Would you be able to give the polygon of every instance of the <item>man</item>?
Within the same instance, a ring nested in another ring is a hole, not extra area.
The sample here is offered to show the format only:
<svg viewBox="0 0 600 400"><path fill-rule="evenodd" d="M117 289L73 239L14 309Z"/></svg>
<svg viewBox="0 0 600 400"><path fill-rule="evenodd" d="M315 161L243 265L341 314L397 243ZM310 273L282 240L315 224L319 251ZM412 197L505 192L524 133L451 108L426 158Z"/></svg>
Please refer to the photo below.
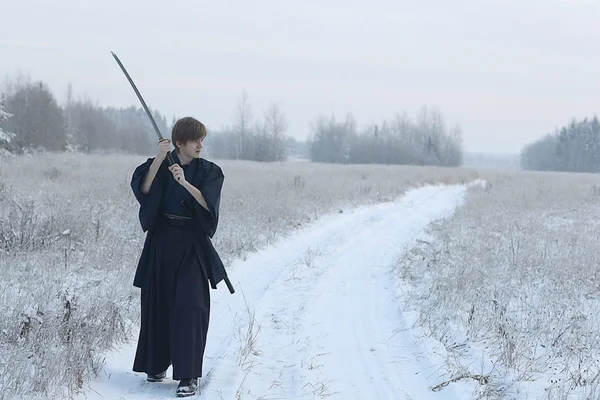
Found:
<svg viewBox="0 0 600 400"><path fill-rule="evenodd" d="M210 241L217 229L221 193L224 177L221 169L215 164L200 157L206 132L205 126L195 118L187 117L177 121L173 127L171 141L166 139L159 142L157 156L149 159L135 169L131 182L133 192L140 205L139 217L142 228L147 234L134 279L134 286L141 288L141 325L133 371L146 373L148 382L160 382L165 378L168 367L173 365L173 380L180 380L176 393L178 397L192 396L198 391L198 380L202 375L203 358L209 321L210 303L209 282L213 289L227 275L222 262ZM171 142L175 144L175 152L170 154L174 163L170 167L167 160Z"/></svg>

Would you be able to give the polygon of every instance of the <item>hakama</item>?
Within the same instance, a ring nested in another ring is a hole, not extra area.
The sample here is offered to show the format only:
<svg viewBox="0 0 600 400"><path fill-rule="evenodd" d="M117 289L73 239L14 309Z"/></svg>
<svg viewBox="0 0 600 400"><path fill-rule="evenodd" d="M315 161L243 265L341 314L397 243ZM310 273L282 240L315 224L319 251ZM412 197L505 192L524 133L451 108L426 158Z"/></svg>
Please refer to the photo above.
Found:
<svg viewBox="0 0 600 400"><path fill-rule="evenodd" d="M186 189L174 180L166 162L162 164L148 194L141 193L140 187L153 159L151 158L135 169L131 183L132 189L140 205L139 216L142 228L147 234L134 279L134 286L141 288L141 324L133 370L151 375L161 374L172 364L174 380L201 377L210 315L210 288L216 289L218 283L227 276L222 262L210 240L216 231L219 217L220 196L224 177L220 168L212 162L202 159L195 159L188 165L183 167L186 180L200 190L208 205L208 209L203 208ZM175 162L179 161L173 152Z"/></svg>

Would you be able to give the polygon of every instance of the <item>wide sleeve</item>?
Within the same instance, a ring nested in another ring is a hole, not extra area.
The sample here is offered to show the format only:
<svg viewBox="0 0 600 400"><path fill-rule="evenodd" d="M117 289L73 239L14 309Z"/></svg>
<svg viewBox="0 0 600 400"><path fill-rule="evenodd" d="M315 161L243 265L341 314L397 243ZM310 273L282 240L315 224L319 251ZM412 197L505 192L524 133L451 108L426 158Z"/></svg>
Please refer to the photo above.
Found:
<svg viewBox="0 0 600 400"><path fill-rule="evenodd" d="M162 194L162 190L159 174L155 177L149 193L147 194L142 193L141 188L145 177L154 159L150 157L146 162L136 167L132 176L131 183L131 187L135 197L140 205L139 212L139 218L142 229L145 232L153 228L159 211L160 202Z"/></svg>
<svg viewBox="0 0 600 400"><path fill-rule="evenodd" d="M213 163L206 165L207 171L199 185L199 189L207 203L208 210L202 206L196 201L194 201L194 207L195 213L204 232L211 238L213 237L216 232L218 224L221 195L222 188L224 180L224 175L220 167Z"/></svg>

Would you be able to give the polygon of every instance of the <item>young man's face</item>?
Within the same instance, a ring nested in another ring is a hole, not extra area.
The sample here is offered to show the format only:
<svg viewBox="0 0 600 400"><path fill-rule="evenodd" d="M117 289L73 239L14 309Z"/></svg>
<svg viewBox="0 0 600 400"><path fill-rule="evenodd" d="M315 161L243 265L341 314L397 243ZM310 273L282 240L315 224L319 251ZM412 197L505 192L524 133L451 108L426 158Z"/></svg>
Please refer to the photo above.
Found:
<svg viewBox="0 0 600 400"><path fill-rule="evenodd" d="M179 149L181 153L191 158L199 158L203 147L203 139L195 139L197 140L192 140L182 145L179 145Z"/></svg>

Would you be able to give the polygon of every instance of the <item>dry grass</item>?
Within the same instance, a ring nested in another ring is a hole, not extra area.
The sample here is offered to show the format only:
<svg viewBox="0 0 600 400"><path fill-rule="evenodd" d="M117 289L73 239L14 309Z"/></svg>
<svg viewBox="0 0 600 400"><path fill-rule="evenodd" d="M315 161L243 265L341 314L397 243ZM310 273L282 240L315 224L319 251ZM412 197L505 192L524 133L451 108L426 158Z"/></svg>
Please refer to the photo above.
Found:
<svg viewBox="0 0 600 400"><path fill-rule="evenodd" d="M496 385L481 385L472 398L559 399L581 399L596 398L600 376L600 279L598 243L600 223L600 176L551 173L487 173L480 176L490 184L485 188L471 188L466 205L457 211L453 218L437 224L430 232L437 240L425 241L406 259L400 260L399 275L409 282L410 307L420 311L421 321L433 336L445 344L448 351L448 366L451 371L467 371L468 375L489 374L492 384L507 383L501 392L489 390Z"/></svg>
<svg viewBox="0 0 600 400"><path fill-rule="evenodd" d="M60 398L79 389L102 365L102 352L128 337L130 327L138 321L138 293L132 285L134 271L144 238L137 220L137 204L129 187L131 172L147 157L58 154L40 154L20 157L1 156L0 163L0 301L4 306L0 321L0 399L27 398ZM219 163L226 174L220 228L213 242L228 265L234 259L270 243L275 237L289 233L295 228L326 213L359 204L390 200L400 195L409 187L432 183L462 183L478 178L476 172L458 169L382 166L341 166L295 162L270 164L224 161Z"/></svg>

